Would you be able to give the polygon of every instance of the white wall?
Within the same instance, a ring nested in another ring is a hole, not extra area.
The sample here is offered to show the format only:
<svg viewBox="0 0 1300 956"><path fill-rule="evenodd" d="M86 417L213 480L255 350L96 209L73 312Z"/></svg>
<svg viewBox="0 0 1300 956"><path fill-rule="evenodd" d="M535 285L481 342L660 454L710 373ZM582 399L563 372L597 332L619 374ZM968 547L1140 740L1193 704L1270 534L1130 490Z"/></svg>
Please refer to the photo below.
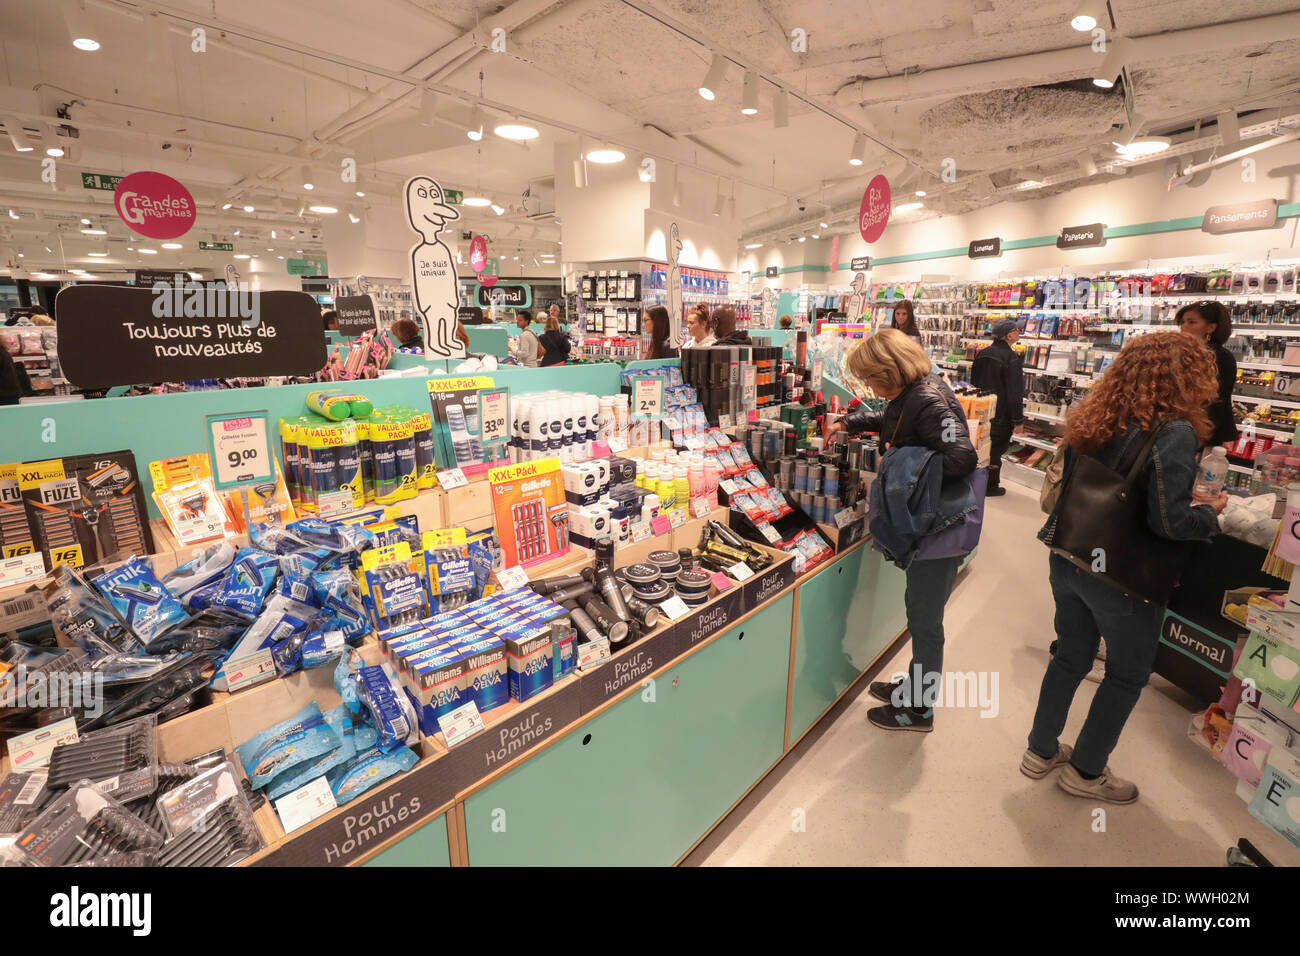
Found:
<svg viewBox="0 0 1300 956"><path fill-rule="evenodd" d="M573 163L578 157L578 146L575 140L555 146L555 187L556 217L562 222L563 260L568 261L595 261L639 258L644 255L645 234L644 213L649 204L650 186L639 181L635 159L632 155L620 163L606 166L587 163L588 185L582 189L575 186Z"/></svg>
<svg viewBox="0 0 1300 956"><path fill-rule="evenodd" d="M719 219L709 222L694 221L678 214L649 209L644 212L645 229L644 250L645 258L668 262L668 236L672 223L677 223L682 247L679 259L680 265L730 272L735 268L738 233L737 224Z"/></svg>
<svg viewBox="0 0 1300 956"><path fill-rule="evenodd" d="M353 277L359 275L405 279L409 278L409 250L419 240L406 221L404 208L399 205L376 205L365 212L360 223L352 224L345 213L327 217L322 229L330 275L338 277ZM442 234L443 241L454 254L458 248L459 222L451 222Z"/></svg>

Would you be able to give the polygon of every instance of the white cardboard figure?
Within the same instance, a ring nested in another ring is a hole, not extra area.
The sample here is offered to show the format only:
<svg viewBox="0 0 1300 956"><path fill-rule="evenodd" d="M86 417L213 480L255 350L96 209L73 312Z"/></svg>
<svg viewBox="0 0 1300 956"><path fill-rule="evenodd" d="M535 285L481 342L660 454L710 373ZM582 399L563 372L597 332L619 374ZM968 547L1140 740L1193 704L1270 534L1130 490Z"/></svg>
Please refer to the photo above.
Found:
<svg viewBox="0 0 1300 956"><path fill-rule="evenodd" d="M853 294L849 299L847 310L847 318L850 323L859 323L866 309L866 277L864 273L859 272L854 275L851 287Z"/></svg>
<svg viewBox="0 0 1300 956"><path fill-rule="evenodd" d="M450 251L438 236L446 223L460 218L458 212L446 204L442 187L431 178L422 176L408 180L405 191L406 209L410 226L423 240L411 249L411 283L414 294L416 310L422 318L426 354L439 357L462 357L466 354L463 343L455 336L459 298L455 261Z"/></svg>
<svg viewBox="0 0 1300 956"><path fill-rule="evenodd" d="M682 248L678 224L674 221L670 227L668 247L667 306L669 317L669 335L666 341L673 347L681 347L683 333L682 322L684 308L682 279L679 258Z"/></svg>

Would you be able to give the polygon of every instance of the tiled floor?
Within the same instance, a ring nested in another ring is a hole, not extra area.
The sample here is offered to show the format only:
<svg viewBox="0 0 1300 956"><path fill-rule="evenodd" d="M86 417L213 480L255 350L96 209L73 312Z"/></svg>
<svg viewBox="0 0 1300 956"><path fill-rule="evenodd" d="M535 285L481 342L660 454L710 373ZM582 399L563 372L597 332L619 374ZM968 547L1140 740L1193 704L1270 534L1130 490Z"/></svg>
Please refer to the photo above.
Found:
<svg viewBox="0 0 1300 956"><path fill-rule="evenodd" d="M940 710L933 734L881 733L866 723L865 711L875 704L860 681L853 698L842 702L685 862L691 865L1222 865L1226 848L1244 835L1280 866L1300 862L1300 852L1248 814L1245 804L1234 793L1235 779L1186 733L1195 702L1162 678L1152 677L1110 762L1116 772L1138 783L1142 796L1133 806L1111 807L1068 796L1049 778L1033 782L1017 771L1052 639L1053 604L1047 582L1047 550L1034 538L1042 520L1036 494L1012 485L1009 495L989 501L983 539L975 562L959 582L946 612L946 669L997 673L999 709L996 716L981 717L977 708ZM1072 743L1097 685L1084 681L1076 698L1063 740ZM910 656L905 642L883 675L904 667Z"/></svg>

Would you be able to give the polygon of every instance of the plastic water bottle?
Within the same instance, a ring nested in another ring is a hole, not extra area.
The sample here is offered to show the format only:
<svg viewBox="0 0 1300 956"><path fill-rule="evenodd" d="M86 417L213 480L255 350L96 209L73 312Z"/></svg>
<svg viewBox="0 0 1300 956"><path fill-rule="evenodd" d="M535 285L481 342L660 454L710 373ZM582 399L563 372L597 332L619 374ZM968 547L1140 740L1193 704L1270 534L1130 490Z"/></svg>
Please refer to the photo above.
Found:
<svg viewBox="0 0 1300 956"><path fill-rule="evenodd" d="M1205 455L1201 460L1193 487L1193 500L1197 503L1208 503L1214 501L1222 491L1228 469L1228 460L1225 450L1221 447L1215 447Z"/></svg>

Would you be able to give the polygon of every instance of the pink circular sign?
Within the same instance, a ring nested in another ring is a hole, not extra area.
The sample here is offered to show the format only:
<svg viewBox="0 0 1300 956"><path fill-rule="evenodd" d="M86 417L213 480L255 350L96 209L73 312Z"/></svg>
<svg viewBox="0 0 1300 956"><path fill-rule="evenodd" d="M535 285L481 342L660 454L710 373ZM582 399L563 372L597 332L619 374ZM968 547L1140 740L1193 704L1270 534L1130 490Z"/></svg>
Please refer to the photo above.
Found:
<svg viewBox="0 0 1300 956"><path fill-rule="evenodd" d="M117 214L134 232L152 239L172 239L184 235L194 226L196 215L196 207L192 195L184 185L166 174L150 171L143 171L129 174L119 182L114 192L114 203Z"/></svg>
<svg viewBox="0 0 1300 956"><path fill-rule="evenodd" d="M879 240L888 224L891 205L891 193L889 181L882 173L872 178L863 196L860 207L859 222L861 236L868 244Z"/></svg>
<svg viewBox="0 0 1300 956"><path fill-rule="evenodd" d="M494 274L480 273L477 278L481 285L489 288L495 285L499 280L499 276Z"/></svg>
<svg viewBox="0 0 1300 956"><path fill-rule="evenodd" d="M486 266L488 258L487 253L487 245L485 237L481 235L475 235L471 241L470 252L470 257L471 265L475 273L481 273Z"/></svg>

